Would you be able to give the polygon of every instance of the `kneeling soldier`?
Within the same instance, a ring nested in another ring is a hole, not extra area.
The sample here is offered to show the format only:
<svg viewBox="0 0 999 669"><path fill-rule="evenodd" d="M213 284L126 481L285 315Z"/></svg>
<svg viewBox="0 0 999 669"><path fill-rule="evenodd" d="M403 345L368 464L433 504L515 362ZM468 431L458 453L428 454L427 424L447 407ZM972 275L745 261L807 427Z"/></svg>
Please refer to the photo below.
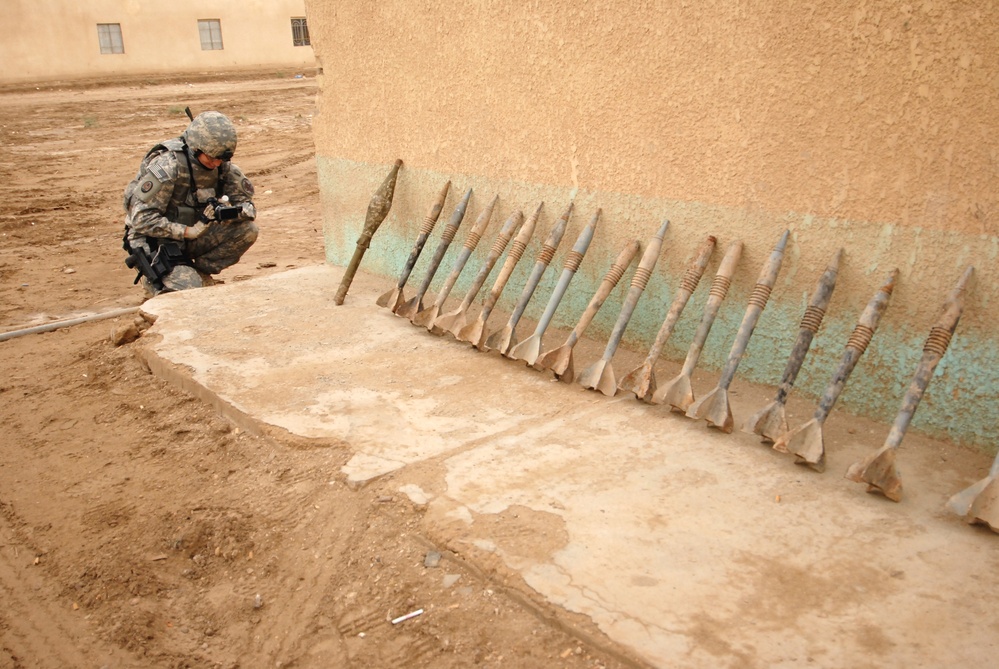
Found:
<svg viewBox="0 0 999 669"><path fill-rule="evenodd" d="M253 201L254 187L238 167L230 162L237 145L236 129L230 120L220 112L210 111L196 116L181 136L156 145L146 154L135 177L125 189L124 206L126 212L124 248L129 254L125 264L138 270L144 286L151 295L214 284L211 275L237 263L258 237Z"/></svg>

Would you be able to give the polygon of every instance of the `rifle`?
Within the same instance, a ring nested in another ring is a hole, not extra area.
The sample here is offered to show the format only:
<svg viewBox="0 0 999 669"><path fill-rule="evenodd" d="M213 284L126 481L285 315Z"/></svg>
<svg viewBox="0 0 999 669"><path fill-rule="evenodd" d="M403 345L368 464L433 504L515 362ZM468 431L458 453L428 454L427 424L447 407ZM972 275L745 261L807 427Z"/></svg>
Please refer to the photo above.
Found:
<svg viewBox="0 0 999 669"><path fill-rule="evenodd" d="M143 275L147 278L156 293L162 292L165 288L163 280L177 264L187 264L181 244L173 240L163 240L157 243L155 252L151 255L142 247L132 247L129 243L126 231L123 241L123 249L130 254L125 260L126 267L138 270L132 285L137 284Z"/></svg>

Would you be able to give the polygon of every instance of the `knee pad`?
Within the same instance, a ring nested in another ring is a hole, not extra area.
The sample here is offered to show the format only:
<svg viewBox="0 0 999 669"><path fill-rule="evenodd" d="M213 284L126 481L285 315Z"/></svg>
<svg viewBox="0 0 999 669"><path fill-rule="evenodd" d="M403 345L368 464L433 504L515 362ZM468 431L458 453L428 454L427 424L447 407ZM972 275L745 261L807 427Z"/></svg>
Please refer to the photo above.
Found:
<svg viewBox="0 0 999 669"><path fill-rule="evenodd" d="M192 267L184 265L176 265L167 276L163 278L164 292L171 292L201 287L204 285L201 277L196 269Z"/></svg>

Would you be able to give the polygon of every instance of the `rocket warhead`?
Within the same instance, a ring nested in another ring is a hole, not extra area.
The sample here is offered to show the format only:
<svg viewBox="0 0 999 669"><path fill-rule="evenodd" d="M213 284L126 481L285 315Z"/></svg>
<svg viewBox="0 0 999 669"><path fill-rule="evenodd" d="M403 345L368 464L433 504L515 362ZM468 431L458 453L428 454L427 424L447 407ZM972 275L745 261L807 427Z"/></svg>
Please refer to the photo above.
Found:
<svg viewBox="0 0 999 669"><path fill-rule="evenodd" d="M393 167L371 199L368 206L364 224L351 259L342 276L340 284L333 298L334 303L338 306L342 305L356 272L373 236L387 216L392 203L398 172L403 163L401 159L397 159Z"/></svg>
<svg viewBox="0 0 999 669"><path fill-rule="evenodd" d="M391 206L399 170L403 163L402 159L397 159L389 173L372 197L369 203L365 219L365 231L375 232L386 217Z"/></svg>

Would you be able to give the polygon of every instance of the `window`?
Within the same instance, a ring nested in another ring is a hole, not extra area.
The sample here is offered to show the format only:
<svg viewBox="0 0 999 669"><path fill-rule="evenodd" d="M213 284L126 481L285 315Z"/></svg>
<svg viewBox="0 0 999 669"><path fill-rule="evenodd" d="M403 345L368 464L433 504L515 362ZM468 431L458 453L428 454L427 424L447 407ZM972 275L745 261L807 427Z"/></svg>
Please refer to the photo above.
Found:
<svg viewBox="0 0 999 669"><path fill-rule="evenodd" d="M198 20L198 24L202 50L223 50L220 20L216 19L205 19Z"/></svg>
<svg viewBox="0 0 999 669"><path fill-rule="evenodd" d="M120 25L116 23L114 24L97 24L100 49L101 54L124 54L122 35Z"/></svg>
<svg viewBox="0 0 999 669"><path fill-rule="evenodd" d="M291 21L293 37L293 46L310 46L310 40L308 27L306 18L292 18Z"/></svg>

